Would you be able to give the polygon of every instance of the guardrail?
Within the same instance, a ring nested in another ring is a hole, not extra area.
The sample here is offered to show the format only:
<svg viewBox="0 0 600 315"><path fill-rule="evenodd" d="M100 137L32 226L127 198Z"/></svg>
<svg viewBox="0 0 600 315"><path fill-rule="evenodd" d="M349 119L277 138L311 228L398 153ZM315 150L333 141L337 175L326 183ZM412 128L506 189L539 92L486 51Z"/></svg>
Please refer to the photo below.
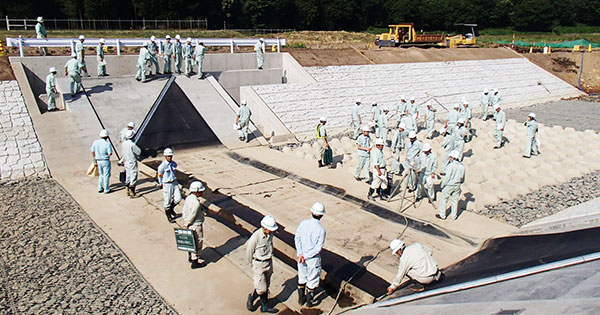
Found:
<svg viewBox="0 0 600 315"><path fill-rule="evenodd" d="M206 30L208 27L207 19L177 19L173 20L167 19L79 19L77 18L65 19L48 18L44 20L45 26L55 30L61 29L78 30L108 30L157 29L193 29ZM37 23L36 18L10 18L6 15L4 21L0 20L0 24L5 24L6 30L22 29L27 30L29 29L34 30Z"/></svg>
<svg viewBox="0 0 600 315"><path fill-rule="evenodd" d="M51 38L47 39L29 38L22 38L20 35L18 38L10 37L6 37L6 47L19 47L20 56L24 58L24 47L70 47L73 54L75 51L75 46L78 40L74 38ZM230 47L230 53L234 53L235 47L242 46L253 46L257 43L257 39L209 38L192 38L192 42L197 45L199 42L203 42L206 46L221 47ZM127 39L105 38L105 46L117 47L117 55L121 55L121 47L141 47L144 41L149 41L149 39L138 38L132 39ZM275 46L280 53L280 46L286 46L286 39L275 38L277 39L265 39L265 46ZM99 38L90 38L85 40L84 47L96 47L99 43ZM166 42L164 39L157 39L159 50L161 52L162 44ZM173 43L176 40L172 39Z"/></svg>

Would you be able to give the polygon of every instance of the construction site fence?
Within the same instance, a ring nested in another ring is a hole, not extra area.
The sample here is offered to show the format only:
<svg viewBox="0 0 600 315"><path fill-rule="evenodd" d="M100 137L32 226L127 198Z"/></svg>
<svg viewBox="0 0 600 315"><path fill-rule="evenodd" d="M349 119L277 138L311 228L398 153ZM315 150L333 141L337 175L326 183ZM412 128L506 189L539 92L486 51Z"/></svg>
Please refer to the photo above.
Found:
<svg viewBox="0 0 600 315"><path fill-rule="evenodd" d="M137 30L154 29L158 30L165 29L177 29L206 30L208 27L208 22L206 18L190 19L177 19L173 20L169 19L63 19L49 18L44 20L45 27L49 29L60 30ZM35 30L35 26L38 21L34 18L9 18L7 15L2 22L7 30Z"/></svg>
<svg viewBox="0 0 600 315"><path fill-rule="evenodd" d="M497 41L497 43L507 45L514 45L522 47L541 47L564 48L573 48L577 46L580 47L585 48L589 47L594 48L600 48L600 43L595 43L583 39L579 40L571 41L566 41L559 43L538 42L510 41Z"/></svg>
<svg viewBox="0 0 600 315"><path fill-rule="evenodd" d="M24 58L24 47L70 47L72 53L75 53L75 46L78 40L75 38L50 38L46 39L30 38L24 38L20 37L6 37L6 47L18 47L20 56ZM229 38L192 38L192 42L195 46L202 42L207 46L222 47L230 47L230 54L235 52L236 47L249 46L253 46L257 43L257 39ZM125 39L111 38L105 38L105 46L109 46L116 47L117 55L121 55L121 47L142 47L143 43L150 40L146 38L129 38ZM278 38L264 38L265 45L275 47L277 52L280 52L281 46L286 46L286 39ZM84 47L96 47L99 43L99 38L87 38L84 43ZM163 39L157 39L159 53L162 52L162 46L166 41Z"/></svg>

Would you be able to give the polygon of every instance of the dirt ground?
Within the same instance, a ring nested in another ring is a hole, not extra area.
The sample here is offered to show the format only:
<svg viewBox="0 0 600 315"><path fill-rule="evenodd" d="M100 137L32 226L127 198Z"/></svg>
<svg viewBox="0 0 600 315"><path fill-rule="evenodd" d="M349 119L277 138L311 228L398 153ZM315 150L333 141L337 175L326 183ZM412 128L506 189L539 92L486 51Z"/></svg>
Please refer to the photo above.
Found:
<svg viewBox="0 0 600 315"><path fill-rule="evenodd" d="M4 81L5 80L13 80L15 79L11 66L10 67L8 56L0 56L0 80Z"/></svg>
<svg viewBox="0 0 600 315"><path fill-rule="evenodd" d="M546 55L537 53L533 54L524 54L524 56L534 63L576 87L578 86L582 54L581 52L553 52L552 54ZM600 93L600 52L586 53L583 56L584 60L583 65L583 74L581 80L581 85L584 90L589 93Z"/></svg>

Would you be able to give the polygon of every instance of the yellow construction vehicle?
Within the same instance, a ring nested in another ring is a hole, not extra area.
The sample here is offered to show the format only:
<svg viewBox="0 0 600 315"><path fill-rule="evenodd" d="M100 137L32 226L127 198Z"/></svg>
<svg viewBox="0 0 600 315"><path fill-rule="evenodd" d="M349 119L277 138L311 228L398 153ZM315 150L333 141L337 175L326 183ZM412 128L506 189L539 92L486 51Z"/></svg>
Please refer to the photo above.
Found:
<svg viewBox="0 0 600 315"><path fill-rule="evenodd" d="M456 35L448 36L445 41L446 42L445 46L450 48L461 47L473 47L477 45L476 30L477 24L466 24L460 23L462 24L454 24L460 27L461 31Z"/></svg>
<svg viewBox="0 0 600 315"><path fill-rule="evenodd" d="M409 47L413 46L430 47L444 47L445 43L444 41L445 37L445 33L439 34L418 34L415 30L413 23L402 23L400 24L389 25L389 32L377 35L375 42L375 44L381 47Z"/></svg>

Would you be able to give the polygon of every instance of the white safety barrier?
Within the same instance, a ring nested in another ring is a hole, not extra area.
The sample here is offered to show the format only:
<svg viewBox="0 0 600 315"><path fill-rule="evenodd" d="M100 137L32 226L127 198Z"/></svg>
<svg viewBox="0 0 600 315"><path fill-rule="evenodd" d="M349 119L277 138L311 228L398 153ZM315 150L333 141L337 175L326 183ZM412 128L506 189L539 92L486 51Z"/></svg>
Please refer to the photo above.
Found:
<svg viewBox="0 0 600 315"><path fill-rule="evenodd" d="M10 37L6 37L6 47L19 47L20 56L24 57L23 47L71 47L72 54L75 50L75 46L78 40L77 38L50 38L46 39L30 38L23 38L19 36L18 38ZM255 39L226 38L192 38L192 42L196 45L201 42L207 46L222 47L230 47L230 53L234 53L235 47L244 46L253 46L259 41ZM138 38L119 39L113 38L105 38L105 46L110 46L117 47L117 55L120 55L120 47L141 47L145 41L150 41L150 39ZM276 46L279 53L281 46L286 46L286 39L275 38L277 39L264 39L265 46ZM84 47L96 47L99 43L99 38L85 38ZM163 39L156 39L159 44L159 50L161 50L161 43L167 42ZM185 44L185 37L180 41ZM170 41L175 42L174 37Z"/></svg>

